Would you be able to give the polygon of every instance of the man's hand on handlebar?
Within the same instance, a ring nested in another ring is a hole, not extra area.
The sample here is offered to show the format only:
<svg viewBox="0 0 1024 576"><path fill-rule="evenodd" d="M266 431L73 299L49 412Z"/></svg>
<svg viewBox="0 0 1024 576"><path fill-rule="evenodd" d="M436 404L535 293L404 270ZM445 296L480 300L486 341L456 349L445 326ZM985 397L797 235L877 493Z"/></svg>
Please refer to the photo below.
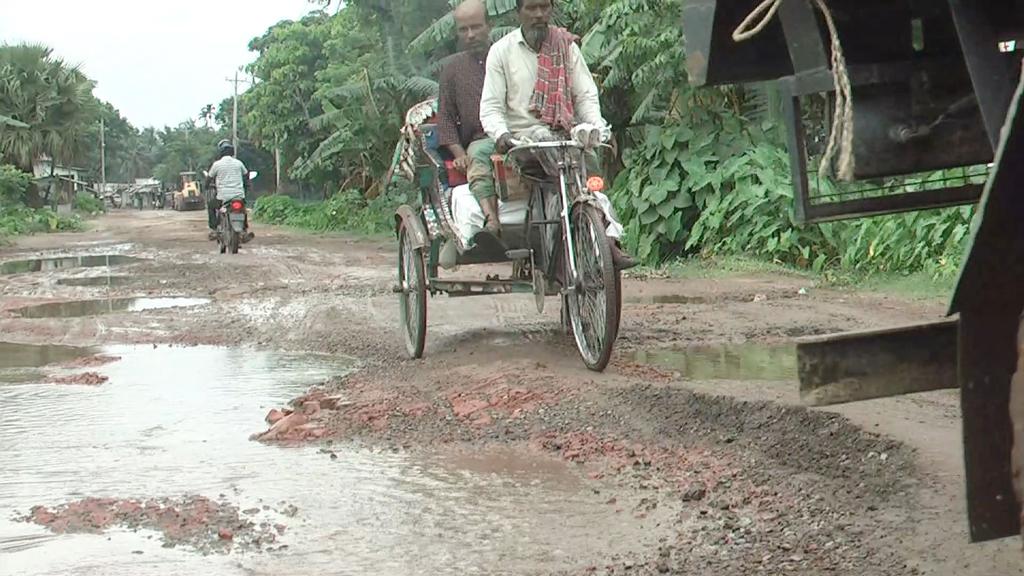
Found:
<svg viewBox="0 0 1024 576"><path fill-rule="evenodd" d="M496 142L495 147L496 151L501 154L505 154L515 146L511 133L506 132L500 136Z"/></svg>

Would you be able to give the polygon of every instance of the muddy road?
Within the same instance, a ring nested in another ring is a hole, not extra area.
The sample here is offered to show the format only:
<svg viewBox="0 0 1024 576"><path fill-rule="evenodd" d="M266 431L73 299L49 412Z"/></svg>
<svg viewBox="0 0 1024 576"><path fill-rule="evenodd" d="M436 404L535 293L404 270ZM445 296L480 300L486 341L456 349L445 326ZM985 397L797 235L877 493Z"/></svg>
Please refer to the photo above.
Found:
<svg viewBox="0 0 1024 576"><path fill-rule="evenodd" d="M559 326L556 300L537 315L531 295L429 300L427 358L404 361L391 286L396 258L392 240L317 236L263 226L238 256L222 257L205 237L203 213L119 212L103 217L87 233L28 237L0 250L0 449L6 458L0 488L0 574L576 574L684 574L1023 575L1024 560L1017 540L967 545L957 394L949 390L812 411L798 406L792 340L799 336L939 319L945 303L822 289L797 276L747 275L698 280L626 279L622 329L615 357L605 375L586 372Z"/></svg>

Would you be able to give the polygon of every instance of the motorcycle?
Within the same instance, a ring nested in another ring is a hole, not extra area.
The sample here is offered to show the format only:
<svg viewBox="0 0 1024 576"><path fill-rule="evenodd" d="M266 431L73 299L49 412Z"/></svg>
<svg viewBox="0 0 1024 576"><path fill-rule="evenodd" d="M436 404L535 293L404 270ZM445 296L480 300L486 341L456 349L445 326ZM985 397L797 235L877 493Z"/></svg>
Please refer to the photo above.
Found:
<svg viewBox="0 0 1024 576"><path fill-rule="evenodd" d="M235 198L224 202L218 210L218 219L217 234L220 253L226 253L237 254L240 244L248 238L247 213L244 198Z"/></svg>
<svg viewBox="0 0 1024 576"><path fill-rule="evenodd" d="M224 201L217 211L217 221L216 234L220 253L237 254L241 244L247 243L253 236L249 231L246 201L244 197L236 197ZM246 177L251 181L259 174L254 171L250 171ZM212 194L216 192L211 189Z"/></svg>

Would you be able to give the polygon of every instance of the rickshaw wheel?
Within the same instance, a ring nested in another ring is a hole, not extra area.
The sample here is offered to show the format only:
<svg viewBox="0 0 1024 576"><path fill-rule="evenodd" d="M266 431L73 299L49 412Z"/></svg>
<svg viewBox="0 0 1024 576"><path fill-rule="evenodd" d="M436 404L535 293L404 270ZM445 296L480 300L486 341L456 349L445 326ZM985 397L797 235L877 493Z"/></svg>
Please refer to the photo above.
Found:
<svg viewBox="0 0 1024 576"><path fill-rule="evenodd" d="M403 223L399 233L399 248L398 277L400 316L407 353L412 359L422 358L425 345L427 315L426 310L426 285L423 250L413 247L406 228Z"/></svg>
<svg viewBox="0 0 1024 576"><path fill-rule="evenodd" d="M569 291L566 302L573 334L581 357L588 368L595 371L603 371L609 362L618 330L621 301L619 297L620 281L612 259L611 249L605 233L602 216L594 206L585 205L574 208L572 216L572 228L569 232L572 236L579 281L574 289Z"/></svg>

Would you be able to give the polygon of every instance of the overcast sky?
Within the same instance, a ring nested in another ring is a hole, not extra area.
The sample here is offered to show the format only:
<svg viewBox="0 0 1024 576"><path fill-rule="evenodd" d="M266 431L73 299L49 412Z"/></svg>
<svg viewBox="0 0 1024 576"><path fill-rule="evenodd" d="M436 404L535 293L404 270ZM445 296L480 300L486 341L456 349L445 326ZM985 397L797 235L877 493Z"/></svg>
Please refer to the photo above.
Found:
<svg viewBox="0 0 1024 576"><path fill-rule="evenodd" d="M110 102L137 127L175 125L189 117L196 118L204 104L217 104L233 90L226 80L240 66L250 62L255 55L247 51L248 41L280 20L300 18L313 6L302 0L0 0L0 43L35 42L51 46L57 55L71 62L81 64L87 75L97 82L96 96Z"/></svg>

